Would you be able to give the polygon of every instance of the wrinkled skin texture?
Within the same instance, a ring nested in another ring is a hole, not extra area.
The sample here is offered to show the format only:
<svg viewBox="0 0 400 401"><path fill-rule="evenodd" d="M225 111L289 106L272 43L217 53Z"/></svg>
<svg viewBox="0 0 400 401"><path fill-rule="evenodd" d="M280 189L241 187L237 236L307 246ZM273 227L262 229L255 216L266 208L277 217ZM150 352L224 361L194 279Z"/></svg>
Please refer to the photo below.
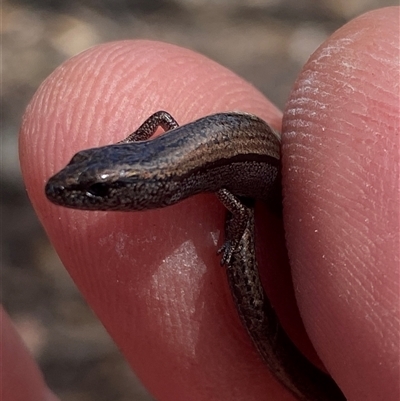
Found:
<svg viewBox="0 0 400 401"><path fill-rule="evenodd" d="M224 68L198 54L166 44L141 41L126 41L97 46L69 60L43 83L27 108L20 134L20 158L27 190L35 209L64 264L80 289L146 387L159 401L204 400L294 400L276 381L259 359L237 316L210 234L223 229L224 210L214 197L201 195L167 209L126 214L89 212L63 209L50 204L45 198L43 189L46 179L65 165L74 153L82 149L116 142L134 129L153 112L162 109L170 111L180 124L217 111L240 110L254 113L280 129L282 114L250 85ZM329 38L310 59L295 84L283 117L283 176L285 232L297 303L308 334L325 367L338 383L350 401L397 400L399 395L398 310L398 203L399 66L398 7L374 11L353 20ZM284 239L279 221L261 209L258 220L260 269L267 289L286 329L301 349L315 361L297 312L284 246ZM5 317L3 321L3 348L14 351L3 353L3 369L12 380L3 380L3 387L9 401L55 399L46 388L40 374Z"/></svg>

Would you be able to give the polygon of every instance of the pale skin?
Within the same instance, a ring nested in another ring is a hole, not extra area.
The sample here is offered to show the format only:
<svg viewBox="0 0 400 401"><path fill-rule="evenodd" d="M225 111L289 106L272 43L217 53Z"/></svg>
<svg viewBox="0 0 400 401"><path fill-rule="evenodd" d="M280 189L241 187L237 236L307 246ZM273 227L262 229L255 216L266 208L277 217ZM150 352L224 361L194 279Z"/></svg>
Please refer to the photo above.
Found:
<svg viewBox="0 0 400 401"><path fill-rule="evenodd" d="M241 110L256 114L277 128L281 128L282 114L250 85L226 69L195 53L169 45L152 42L126 41L97 47L66 62L62 71L56 71L37 92L26 114L20 137L21 166L30 198L64 264L82 292L147 388L159 401L202 400L293 400L292 396L275 381L258 357L239 321L210 234L223 229L224 210L213 195L199 196L167 209L142 213L95 213L57 208L45 199L43 188L47 178L62 167L78 150L121 140L155 110L166 109L182 124L216 111ZM376 11L353 21L332 36L307 64L294 89L283 117L283 171L285 228L290 267L287 262L280 222L260 207L260 268L266 286L288 332L310 358L316 359L300 321L304 322L309 336L321 359L350 401L385 399L396 400L398 396L398 275L398 121L399 115L398 72L398 7ZM3 368L11 379L4 382L8 400L58 399L46 388L37 369L10 326L9 319L3 318L4 349L16 351L3 354ZM293 286L301 316L297 312ZM166 73L172 81L167 84ZM290 268L294 285L288 273Z"/></svg>

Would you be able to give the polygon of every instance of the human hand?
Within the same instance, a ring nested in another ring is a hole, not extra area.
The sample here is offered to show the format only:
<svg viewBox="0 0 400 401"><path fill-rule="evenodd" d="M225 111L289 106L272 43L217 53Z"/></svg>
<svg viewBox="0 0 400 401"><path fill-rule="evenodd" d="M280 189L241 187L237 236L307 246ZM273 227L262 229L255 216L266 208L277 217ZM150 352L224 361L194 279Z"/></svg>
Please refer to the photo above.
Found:
<svg viewBox="0 0 400 401"><path fill-rule="evenodd" d="M217 111L240 110L256 114L276 127L280 125L281 114L251 86L224 68L197 54L172 46L153 42L129 41L102 45L76 56L54 72L39 89L25 115L20 138L21 163L29 196L61 259L82 292L147 388L158 400L289 400L294 399L276 381L259 359L236 314L223 271L215 254L217 247L212 235L223 230L224 209L212 195L200 195L167 209L138 213L109 213L87 212L57 208L44 199L45 180L65 165L76 151L121 140L155 110L169 110L181 124ZM398 244L398 148L398 44L396 40L398 7L374 11L353 21L334 34L308 62L291 95L283 120L283 175L286 237L297 300L309 335L326 367L351 401L385 399L396 400L398 363L398 303L398 265L394 260ZM296 314L280 223L264 212L259 221L260 269L273 301L287 330L302 348L306 346L299 318L287 319Z"/></svg>

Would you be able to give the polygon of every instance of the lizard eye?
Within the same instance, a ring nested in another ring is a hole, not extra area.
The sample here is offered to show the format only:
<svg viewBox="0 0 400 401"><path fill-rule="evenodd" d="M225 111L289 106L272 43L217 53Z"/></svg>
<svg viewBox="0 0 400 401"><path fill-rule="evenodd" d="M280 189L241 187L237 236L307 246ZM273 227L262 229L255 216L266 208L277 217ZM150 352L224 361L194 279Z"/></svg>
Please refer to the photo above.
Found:
<svg viewBox="0 0 400 401"><path fill-rule="evenodd" d="M86 191L87 196L92 197L104 197L108 195L109 193L109 187L107 184L103 183L96 183L89 186Z"/></svg>

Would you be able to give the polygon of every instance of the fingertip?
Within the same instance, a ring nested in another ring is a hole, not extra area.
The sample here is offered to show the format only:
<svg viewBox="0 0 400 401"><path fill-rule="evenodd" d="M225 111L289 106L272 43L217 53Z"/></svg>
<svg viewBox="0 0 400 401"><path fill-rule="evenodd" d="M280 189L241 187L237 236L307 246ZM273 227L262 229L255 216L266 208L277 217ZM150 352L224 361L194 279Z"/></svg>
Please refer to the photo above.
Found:
<svg viewBox="0 0 400 401"><path fill-rule="evenodd" d="M284 114L283 127L283 181L285 201L285 227L298 301L309 333L328 368L343 386L349 398L357 399L363 394L374 399L382 397L382 383L391 383L386 388L386 399L392 398L395 379L392 369L395 344L394 338L397 331L393 324L398 309L394 294L398 293L398 264L393 256L397 253L398 217L398 140L399 102L398 79L399 75L398 6L373 11L350 22L336 32L313 54L301 73L294 87ZM390 341L376 345L382 332ZM380 368L371 370L372 365Z"/></svg>
<svg viewBox="0 0 400 401"><path fill-rule="evenodd" d="M140 213L100 213L66 209L55 206L45 199L44 188L46 180L65 165L76 152L85 148L114 143L128 135L156 110L167 110L182 124L218 111L239 110L257 114L276 127L280 126L280 112L249 84L228 70L205 57L191 51L162 43L145 41L125 41L101 45L80 54L60 66L40 87L26 111L20 134L20 149L21 165L29 197L61 259L81 291L144 383L155 395L170 394L184 397L198 387L198 396L207 399L204 382L221 394L221 399L231 399L232 392L231 383L242 379L241 391L260 394L267 389L278 394L282 389L264 372L269 381L252 374L261 364L242 327L224 288L224 275L218 264L216 239L223 226L223 209L211 196L203 196L163 210ZM243 372L243 357L251 360L249 369ZM230 335L232 327L240 333L236 336ZM172 378L169 374L172 367L175 373Z"/></svg>
<svg viewBox="0 0 400 401"><path fill-rule="evenodd" d="M2 307L0 307L1 336L0 337L1 359L1 394L3 400L12 401L17 401L21 400L30 401L42 400L51 401L56 401L57 399L54 394L50 392L45 383L41 372L26 348L14 327L11 320Z"/></svg>

